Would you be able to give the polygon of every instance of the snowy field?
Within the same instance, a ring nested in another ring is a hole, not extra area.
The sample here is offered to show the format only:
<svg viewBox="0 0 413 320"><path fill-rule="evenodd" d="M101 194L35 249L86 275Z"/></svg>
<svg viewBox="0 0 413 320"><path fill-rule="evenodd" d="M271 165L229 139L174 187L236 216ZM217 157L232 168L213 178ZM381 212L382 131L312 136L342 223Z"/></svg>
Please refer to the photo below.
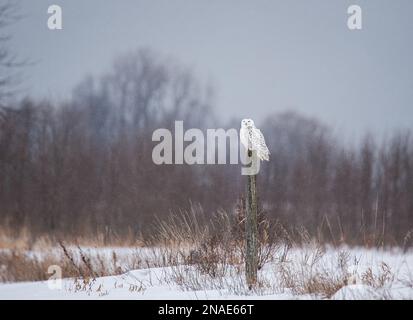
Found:
<svg viewBox="0 0 413 320"><path fill-rule="evenodd" d="M353 248L336 249L332 248L323 249L311 247L291 249L276 256L259 270L258 286L253 290L248 290L244 280L242 265L216 265L213 273L194 264L179 264L159 267L161 261L156 261L155 257L161 260L160 250L144 248L133 249L125 248L83 248L89 255L98 255L110 261L115 253L119 264L123 264L123 270L129 270L117 275L84 279L78 278L64 278L59 288L49 286L59 286L58 282L45 281L6 283L0 284L0 299L413 299L413 252L404 253L398 250L385 250ZM137 265L128 260L137 255L148 266L137 269L128 269ZM41 257L42 252L27 252L27 255Z"/></svg>

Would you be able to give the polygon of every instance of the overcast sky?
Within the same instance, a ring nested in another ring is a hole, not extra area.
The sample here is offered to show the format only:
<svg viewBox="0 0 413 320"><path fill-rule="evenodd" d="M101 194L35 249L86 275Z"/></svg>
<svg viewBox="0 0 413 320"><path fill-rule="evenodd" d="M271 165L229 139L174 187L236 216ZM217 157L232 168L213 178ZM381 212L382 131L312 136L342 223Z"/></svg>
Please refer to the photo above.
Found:
<svg viewBox="0 0 413 320"><path fill-rule="evenodd" d="M368 129L380 134L396 128L413 127L413 0L366 0L360 1L332 0L253 0L105 0L21 0L21 10L25 16L12 30L14 47L21 56L30 58L38 63L26 70L25 86L31 96L58 99L67 97L74 86L88 73L99 74L107 71L115 55L141 47L149 47L194 68L201 79L213 82L217 90L217 106L223 117L250 117L260 121L270 112L293 109L322 119L350 137L356 136ZM351 32L347 27L347 7L352 4L359 4L363 11L363 30ZM47 7L52 4L62 5L63 13L63 30L52 31L47 28Z"/></svg>

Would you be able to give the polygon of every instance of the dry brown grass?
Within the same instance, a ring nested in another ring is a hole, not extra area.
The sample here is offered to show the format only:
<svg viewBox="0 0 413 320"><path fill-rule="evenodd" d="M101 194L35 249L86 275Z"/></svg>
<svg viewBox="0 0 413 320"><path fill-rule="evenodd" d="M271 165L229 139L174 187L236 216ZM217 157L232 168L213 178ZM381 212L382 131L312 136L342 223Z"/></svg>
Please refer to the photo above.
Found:
<svg viewBox="0 0 413 320"><path fill-rule="evenodd" d="M374 288L382 288L386 285L393 282L395 280L395 276L391 269L389 265L383 262L382 262L379 268L376 272L377 273L373 272L373 271L371 267L366 270L361 276L361 279L363 283L370 286Z"/></svg>
<svg viewBox="0 0 413 320"><path fill-rule="evenodd" d="M227 212L223 210L218 210L209 221L205 221L205 215L200 205L192 205L188 211L182 211L172 215L166 220L159 220L156 225L156 232L152 240L152 244L173 248L172 255L176 254L180 258L174 259L188 265L192 265L199 269L200 273L215 278L222 276L230 266L239 266L243 264L245 251L244 231L245 227L243 207L242 202L233 214ZM259 237L258 260L258 268L261 269L265 263L272 260L277 252L289 246L289 242L285 241L284 232L277 223L273 223L266 219L264 213L260 210L259 217Z"/></svg>
<svg viewBox="0 0 413 320"><path fill-rule="evenodd" d="M133 255L126 260L119 258L115 250L112 250L109 258L98 253L85 252L80 246L76 247L67 247L61 241L60 246L61 250L42 251L40 255L30 251L14 249L4 249L0 251L0 282L38 281L50 279L51 275L47 272L50 266L56 265L61 268L63 277L67 278L92 279L104 276L120 274L130 269L137 269L145 266L139 256Z"/></svg>
<svg viewBox="0 0 413 320"><path fill-rule="evenodd" d="M27 226L21 228L17 230L4 226L0 226L0 249L27 250L44 250L58 246L60 239L64 239L66 244L77 245L84 247L141 247L145 245L145 242L141 236L136 236L130 229L122 235L119 235L113 232L102 231L88 236L72 236L64 235L64 236L41 234L43 235L33 234Z"/></svg>
<svg viewBox="0 0 413 320"><path fill-rule="evenodd" d="M30 250L37 247L42 248L46 248L51 246L52 242L49 236L39 236L35 238L27 227L24 227L19 230L14 230L10 228L4 226L0 226L0 249L28 250Z"/></svg>
<svg viewBox="0 0 413 320"><path fill-rule="evenodd" d="M58 261L52 256L41 259L30 257L18 250L10 250L6 251L0 252L0 282L13 282L22 281L45 280L51 276L46 273L49 266L57 264Z"/></svg>
<svg viewBox="0 0 413 320"><path fill-rule="evenodd" d="M89 291L97 277L119 274L132 269L169 266L173 272L165 276L165 282L180 286L184 290L222 289L238 294L251 294L244 280L244 254L245 250L243 212L238 208L233 215L222 210L218 211L210 221L206 221L201 207L194 205L187 211L181 211L164 220L158 221L152 238L145 242L133 240L129 234L122 240L113 236L110 245L143 247L147 254L144 258L137 254L127 261L120 258L114 249L109 258L98 253L91 254L82 247L106 247L109 238L99 234L96 239L80 238L66 240L65 242L53 240L49 237L39 237L34 241L28 230L24 229L14 237L9 230L0 230L0 282L47 280L51 275L47 273L48 266L55 265L61 266L64 277L74 277L73 291ZM267 220L264 214L259 215L259 269L264 268L270 261L275 279L259 278L253 293L264 294L286 289L297 295L314 295L324 298L330 298L343 287L353 283L355 275L349 267L349 256L344 252L340 252L336 259L327 262L323 260L326 248L303 228L288 230L278 223ZM377 270L368 269L360 276L359 281L373 288L381 288L394 282L394 274L384 262ZM291 258L290 252L292 248L298 249L300 256ZM138 283L131 291L143 291L147 288ZM40 257L28 254L35 249L44 253ZM99 288L104 296L105 288ZM56 254L56 245L61 249Z"/></svg>

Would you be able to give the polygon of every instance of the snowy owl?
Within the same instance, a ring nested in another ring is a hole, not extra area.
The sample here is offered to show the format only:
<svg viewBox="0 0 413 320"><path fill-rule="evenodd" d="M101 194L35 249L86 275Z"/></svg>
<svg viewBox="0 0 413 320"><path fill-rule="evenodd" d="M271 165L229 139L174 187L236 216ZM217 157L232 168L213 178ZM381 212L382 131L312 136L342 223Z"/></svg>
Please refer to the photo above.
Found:
<svg viewBox="0 0 413 320"><path fill-rule="evenodd" d="M244 119L241 121L240 136L240 140L247 150L255 150L259 159L268 161L270 152L267 147L265 142L264 137L260 130L256 128L252 119Z"/></svg>

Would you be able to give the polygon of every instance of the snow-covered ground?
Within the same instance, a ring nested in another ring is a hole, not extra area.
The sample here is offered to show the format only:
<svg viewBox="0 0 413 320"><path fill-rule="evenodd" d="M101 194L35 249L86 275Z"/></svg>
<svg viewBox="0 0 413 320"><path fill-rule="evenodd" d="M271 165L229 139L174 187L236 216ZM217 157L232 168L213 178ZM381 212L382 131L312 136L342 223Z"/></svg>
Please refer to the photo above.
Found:
<svg viewBox="0 0 413 320"><path fill-rule="evenodd" d="M218 266L217 274L208 274L195 265L182 265L144 268L130 271L114 276L100 277L93 280L86 280L67 278L62 280L60 288L58 282L52 281L9 283L0 285L0 299L413 299L413 252L402 253L398 250L374 250L347 248L336 249L330 248L322 252L310 247L308 248L295 248L289 251L286 257L266 263L259 273L258 288L252 291L248 290L243 275L243 266ZM139 250L145 255L155 251L145 249L107 248L103 249L84 249L87 251L107 255L108 259L115 251L118 256L126 258ZM32 252L34 256L42 253Z"/></svg>

